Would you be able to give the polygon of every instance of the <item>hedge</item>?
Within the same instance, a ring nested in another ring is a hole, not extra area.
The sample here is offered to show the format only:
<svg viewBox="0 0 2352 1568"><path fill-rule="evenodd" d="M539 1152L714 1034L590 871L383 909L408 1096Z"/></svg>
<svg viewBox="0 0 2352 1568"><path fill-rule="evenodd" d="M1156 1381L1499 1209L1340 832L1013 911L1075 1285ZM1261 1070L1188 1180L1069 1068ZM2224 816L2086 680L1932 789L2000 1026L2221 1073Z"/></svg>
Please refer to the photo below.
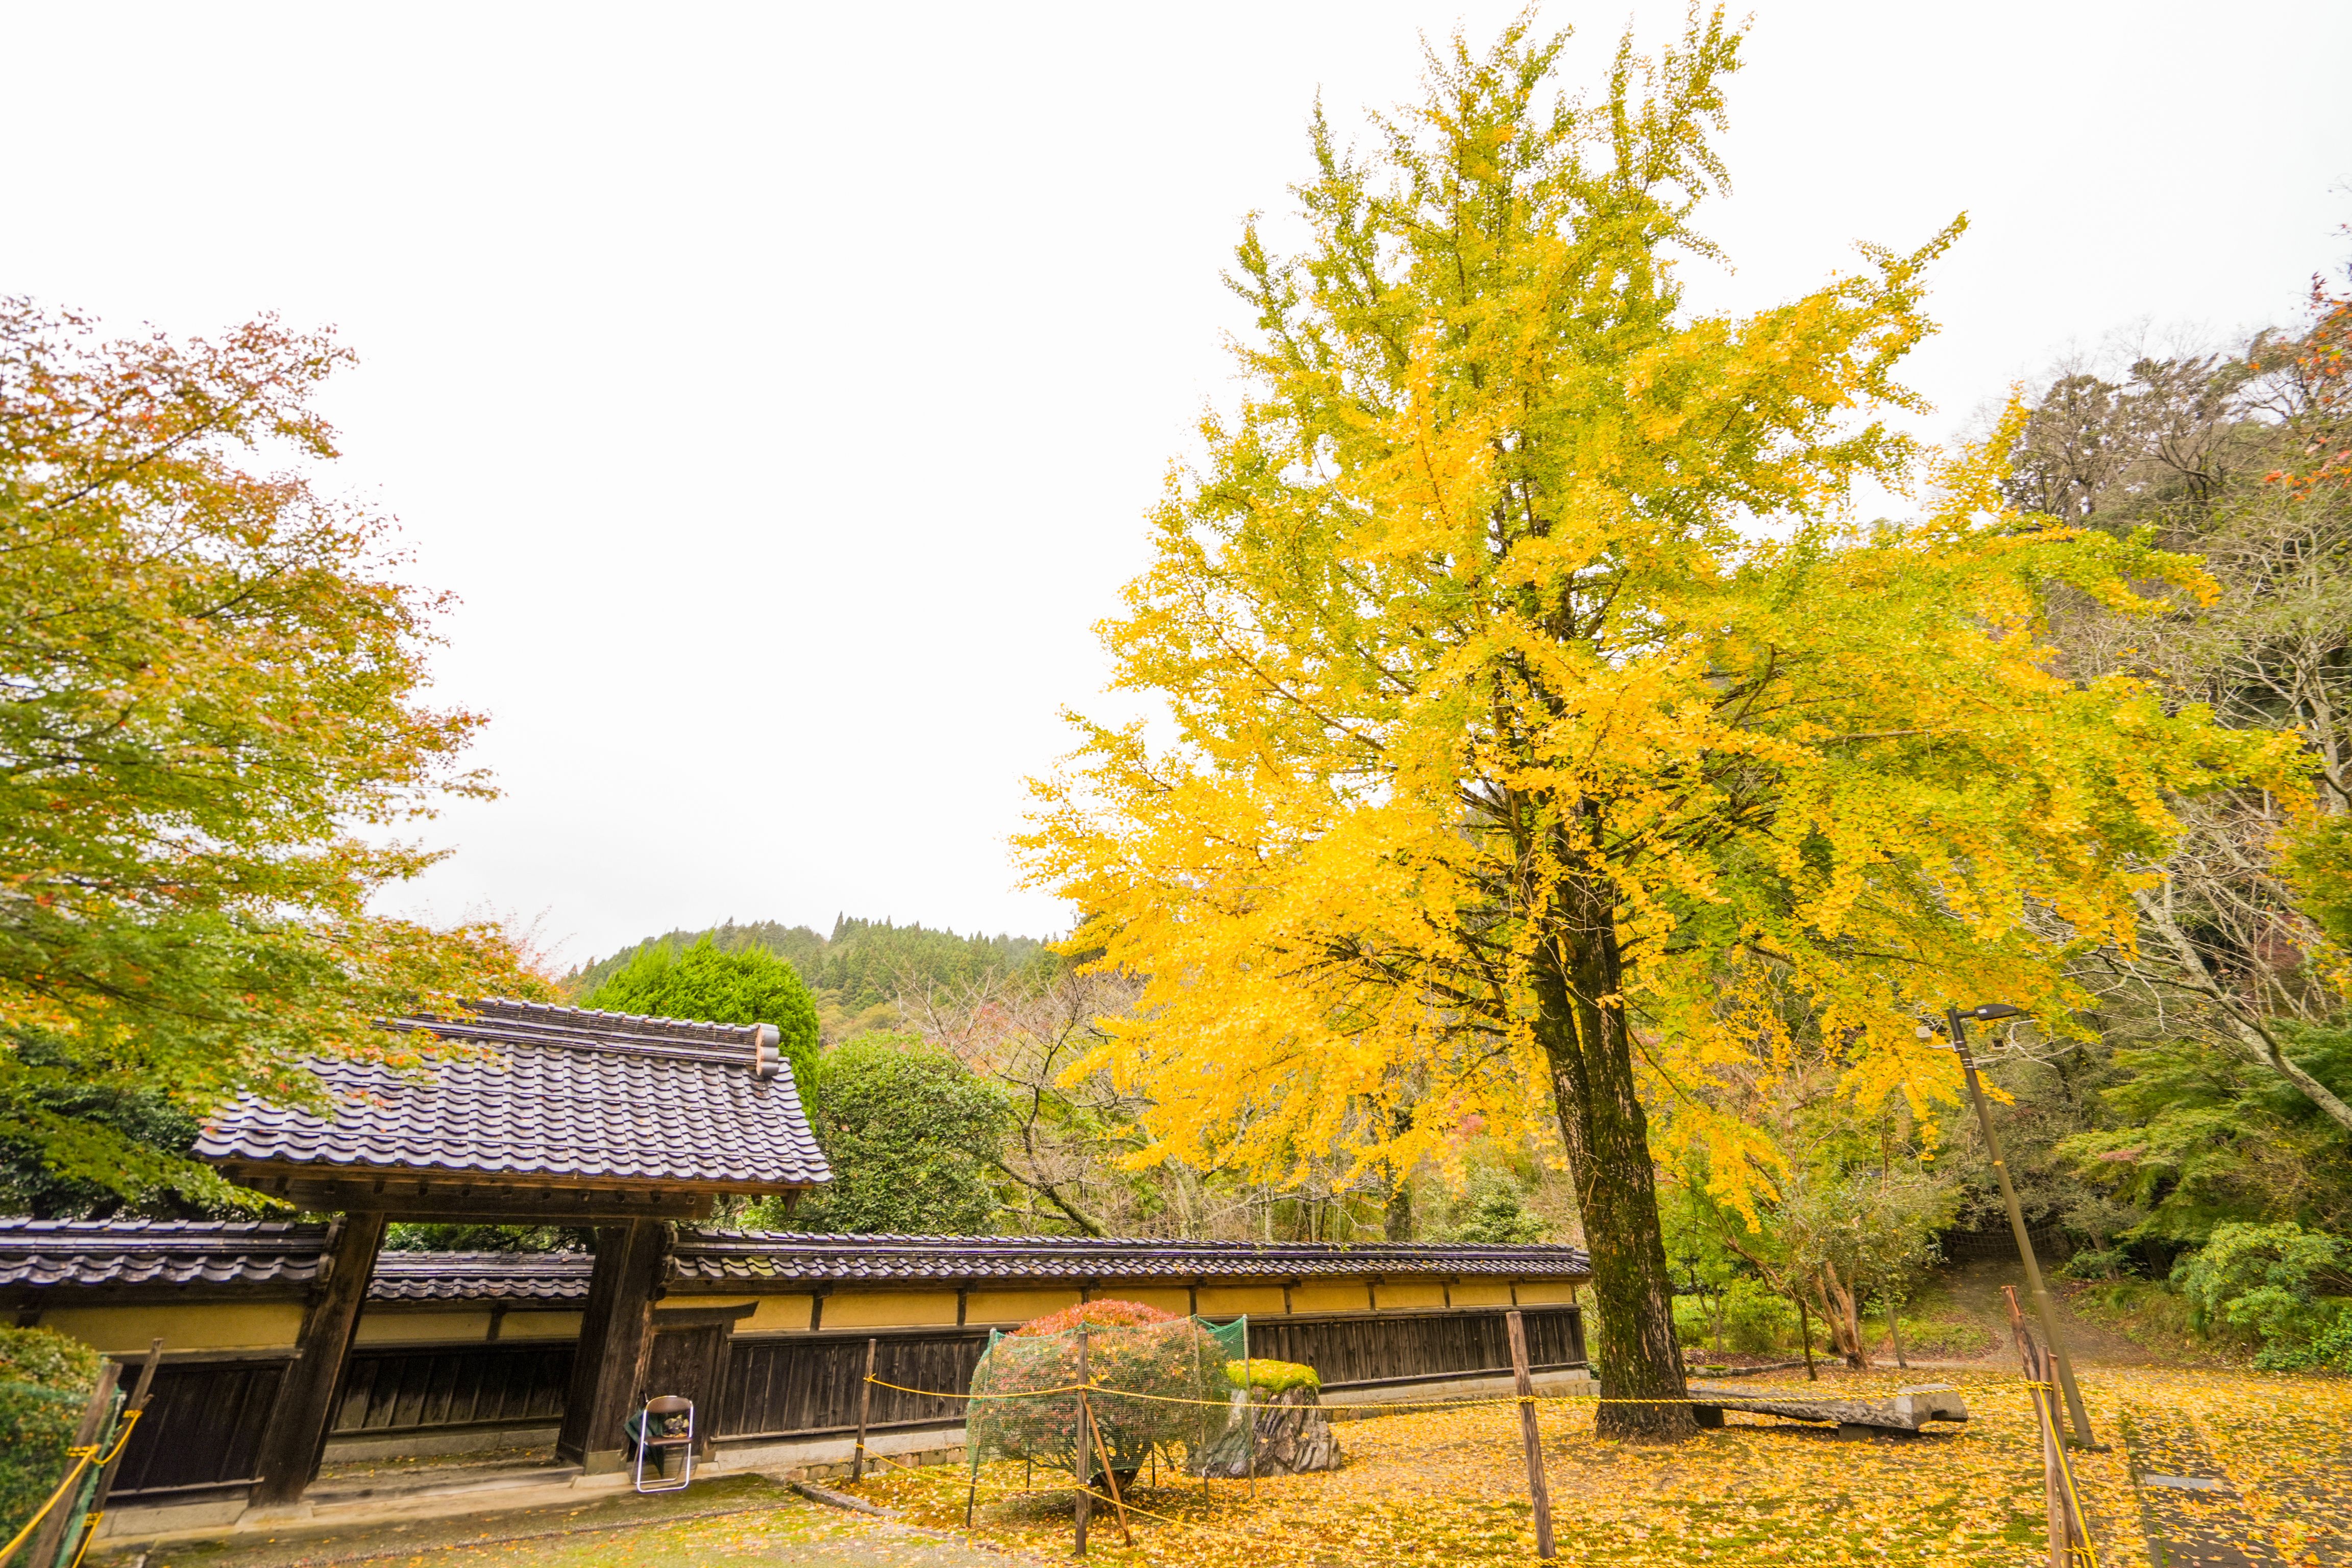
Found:
<svg viewBox="0 0 2352 1568"><path fill-rule="evenodd" d="M102 1357L82 1342L46 1330L0 1327L0 1542L13 1537L61 1479L67 1465L65 1453L101 1370Z"/></svg>

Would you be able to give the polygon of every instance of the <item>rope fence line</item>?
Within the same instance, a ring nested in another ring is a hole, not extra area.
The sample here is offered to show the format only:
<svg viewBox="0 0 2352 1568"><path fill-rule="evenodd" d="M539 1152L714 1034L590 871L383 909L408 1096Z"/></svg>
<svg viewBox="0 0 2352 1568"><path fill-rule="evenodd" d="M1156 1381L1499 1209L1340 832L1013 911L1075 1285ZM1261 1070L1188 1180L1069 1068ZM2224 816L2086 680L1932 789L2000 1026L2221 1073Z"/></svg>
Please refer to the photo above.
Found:
<svg viewBox="0 0 2352 1568"><path fill-rule="evenodd" d="M101 1454L103 1443L66 1448L65 1457L74 1461L49 1497L5 1546L0 1546L0 1565L5 1565L62 1499L66 1497L81 1475L94 1466L101 1469L121 1455L142 1413L136 1410L124 1413L114 1447ZM82 1545L87 1549L87 1537Z"/></svg>
<svg viewBox="0 0 2352 1568"><path fill-rule="evenodd" d="M1076 1479L1043 1489L982 1484L975 1473L969 1489L988 1491L991 1505L1019 1498L1066 1492L1184 1531L1239 1542L1262 1550L1268 1547L1310 1561L1328 1561L1334 1552L1360 1551L1349 1542L1305 1538L1255 1525L1245 1531L1164 1513L1140 1505L1130 1497L1115 1497ZM1364 1408L1384 1414L1405 1408L1460 1410L1585 1404L1653 1405L1712 1403L1700 1395L1675 1399L1601 1399L1593 1395L1496 1395L1440 1402L1386 1402ZM1230 1402L1181 1399L1076 1384L1019 1394L963 1395L883 1384L900 1392L942 1398L1034 1398L1055 1394L1086 1394L1231 1408ZM873 1456L930 1490L968 1490L966 1483L887 1456ZM2053 1396L2054 1384L2021 1379L1976 1387L1974 1394L2024 1393L2038 1411ZM1884 1568L1884 1558L1809 1558L1791 1563L1791 1568ZM1578 1558L1565 1553L1533 1559L1542 1568L1568 1568L1571 1563L1601 1568L1613 1561L1604 1556ZM2060 1461L2069 1498L2083 1518L2073 1470L2062 1449ZM2100 1568L2098 1557L2087 1540L2073 1554L2078 1568ZM1402 1567L1426 1559L1371 1559L1357 1556L1349 1560L1371 1564L1389 1560Z"/></svg>
<svg viewBox="0 0 2352 1568"><path fill-rule="evenodd" d="M1072 1484L1045 1489L1085 1494L1099 1502L1123 1507L1128 1513L1156 1520L1186 1530L1221 1536L1253 1545L1263 1545L1272 1542L1306 1552L1326 1552L1329 1548L1322 1544L1308 1545L1259 1531L1246 1532L1187 1520L1142 1508L1130 1499L1122 1500L1076 1480L1074 1476ZM893 1467L934 1489L944 1487L952 1491L960 1483L926 1474L923 1469L884 1456L875 1456L887 1460ZM992 1503L1018 1497L1038 1495L1034 1490L1005 1489L996 1491L989 1500Z"/></svg>
<svg viewBox="0 0 2352 1568"><path fill-rule="evenodd" d="M1261 1528L1243 1531L1161 1513L1140 1506L1129 1497L1124 1503L1127 1513L1159 1521L1181 1530L1226 1539L1256 1548L1275 1547L1310 1561L1328 1561L1335 1552L1356 1550L1347 1542L1310 1540ZM1072 1480L1046 1488L984 1487L991 1503L1057 1492L1084 1493L1106 1506L1115 1501L1108 1493ZM964 1483L929 1473L929 1468L914 1466L891 1456L870 1456L934 1491L963 1489ZM1790 1563L1788 1568L1886 1568L1886 1558L1807 1558ZM1578 1558L1563 1553L1554 1557L1531 1559L1541 1568L1615 1568L1615 1559L1594 1556ZM1350 1562L1374 1565L1386 1562L1399 1568L1423 1568L1428 1559L1373 1559L1358 1556ZM1516 1404L1516 1399L1488 1403Z"/></svg>
<svg viewBox="0 0 2352 1568"><path fill-rule="evenodd" d="M1517 1395L1459 1396L1442 1400L1382 1400L1358 1405L1323 1406L1329 1413L1375 1410L1383 1413L1412 1409L1464 1410L1486 1407L1515 1407L1521 1405L1716 1405L1726 1400L1767 1396L1774 1391L1760 1389L1730 1393L1720 1396L1696 1395L1633 1397L1604 1397L1595 1394L1567 1394ZM973 1394L915 1388L889 1383L876 1376L863 1380L884 1388L918 1396L952 1400L1028 1400L1076 1394L1230 1409L1232 1399L1201 1400L1115 1389L1097 1384L1075 1384L1000 1394ZM2017 1386L2029 1390L2048 1385L2021 1382Z"/></svg>
<svg viewBox="0 0 2352 1568"><path fill-rule="evenodd" d="M2069 1557L2092 1568L2099 1568L2099 1561L2089 1532L2089 1515L2083 1508L2065 1441L2060 1440L2054 1447L2058 1472L2063 1481L2067 1501L2082 1529L2080 1544L2068 1546ZM2023 1385L2030 1391L2039 1417L2054 1427L2056 1417L2054 1403L2058 1390L2054 1383L2027 1379Z"/></svg>

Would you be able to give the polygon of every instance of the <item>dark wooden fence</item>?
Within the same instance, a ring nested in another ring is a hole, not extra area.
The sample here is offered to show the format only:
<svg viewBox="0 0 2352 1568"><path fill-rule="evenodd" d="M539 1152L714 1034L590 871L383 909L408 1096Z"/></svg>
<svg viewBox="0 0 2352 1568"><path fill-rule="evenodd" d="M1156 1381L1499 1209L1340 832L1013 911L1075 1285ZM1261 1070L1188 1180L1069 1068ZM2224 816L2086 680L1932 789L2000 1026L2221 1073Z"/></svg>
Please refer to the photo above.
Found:
<svg viewBox="0 0 2352 1568"><path fill-rule="evenodd" d="M837 1434L855 1427L866 1340L877 1340L877 1378L900 1388L875 1388L869 1426L875 1429L959 1425L961 1401L909 1394L902 1389L964 1391L988 1341L986 1330L923 1330L787 1335L734 1341L714 1432L722 1439ZM1328 1388L1360 1387L1509 1373L1510 1362L1505 1311L1481 1309L1360 1316L1307 1315L1251 1320L1248 1347L1253 1357L1305 1363L1317 1368ZM1532 1363L1538 1370L1581 1365L1586 1360L1579 1309L1561 1305L1525 1310Z"/></svg>
<svg viewBox="0 0 2352 1568"><path fill-rule="evenodd" d="M837 1434L856 1426L867 1339L877 1340L876 1377L898 1388L875 1388L869 1424L874 1429L959 1425L962 1420L961 1400L929 1397L901 1392L906 1389L963 1391L989 1339L986 1330L936 1330L825 1332L734 1340L715 1431L722 1438Z"/></svg>
<svg viewBox="0 0 2352 1568"><path fill-rule="evenodd" d="M160 1503L204 1500L207 1494L224 1494L250 1485L257 1478L258 1448L291 1357L270 1357L159 1364L144 1415L130 1436L110 1496L115 1500Z"/></svg>
<svg viewBox="0 0 2352 1568"><path fill-rule="evenodd" d="M572 1342L521 1342L453 1347L355 1348L349 1360L331 1429L339 1437L560 1422L562 1412L574 1348Z"/></svg>
<svg viewBox="0 0 2352 1568"><path fill-rule="evenodd" d="M1326 1388L1344 1388L1509 1373L1511 1366L1505 1310L1480 1309L1386 1314L1380 1317L1303 1315L1250 1320L1249 1352L1253 1358L1300 1363L1315 1367ZM1561 1305L1523 1310L1532 1366L1538 1371L1580 1365L1586 1361L1579 1309Z"/></svg>
<svg viewBox="0 0 2352 1568"><path fill-rule="evenodd" d="M721 1440L837 1435L855 1427L867 1339L877 1341L877 1378L905 1389L963 1391L987 1343L988 1330L923 1329L740 1337L731 1342L711 1430ZM454 1346L358 1348L352 1354L331 1429L337 1437L402 1436L554 1424L561 1418L573 1352L571 1342L523 1342ZM159 1368L148 1414L132 1436L113 1495L119 1500L164 1503L247 1486L288 1361L280 1357L167 1363ZM1332 1389L1507 1373L1510 1363L1503 1310L1475 1309L1362 1316L1313 1315L1251 1320L1250 1354L1314 1365ZM1580 1312L1574 1307L1538 1307L1525 1310L1532 1361L1538 1369L1580 1365L1586 1360ZM875 1431L961 1425L962 1401L876 1387L868 1426Z"/></svg>

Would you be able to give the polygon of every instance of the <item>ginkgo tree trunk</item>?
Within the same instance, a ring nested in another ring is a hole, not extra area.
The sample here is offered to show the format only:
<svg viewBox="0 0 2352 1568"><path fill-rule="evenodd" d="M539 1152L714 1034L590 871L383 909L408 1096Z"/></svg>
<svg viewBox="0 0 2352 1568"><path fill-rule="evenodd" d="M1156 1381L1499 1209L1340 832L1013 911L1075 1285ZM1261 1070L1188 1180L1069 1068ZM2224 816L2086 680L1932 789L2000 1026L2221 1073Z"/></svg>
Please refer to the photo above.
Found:
<svg viewBox="0 0 2352 1568"><path fill-rule="evenodd" d="M1710 143L1740 40L1715 15L1647 61L1626 47L1589 103L1560 100L1552 81L1562 44L1512 28L1492 51L1433 54L1425 100L1380 124L1369 155L1345 154L1318 118L1300 257L1279 260L1253 226L1234 281L1257 313L1238 412L1203 422L1202 453L1154 516L1154 559L1104 633L1120 686L1157 700L1165 724L1089 725L1019 844L1031 877L1090 912L1075 943L1149 981L1139 1003L1072 1072L1107 1071L1148 1100L1145 1155L1280 1176L1342 1150L1369 1168L1407 1172L1473 1129L1507 1132L1555 1115L1591 1253L1602 1434L1675 1436L1690 1431L1653 1173L1653 1110L1671 1099L1670 1136L1706 1143L1727 1203L1776 1151L1688 1090L1794 1027L1837 1046L1843 1093L1952 1100L1957 1066L1914 1033L1923 1013L1997 996L2069 1020L2062 957L2080 942L2130 940L2132 863L2171 841L2167 795L2259 773L2294 788L2283 748L2164 708L2129 681L2069 679L2038 630L2053 584L2126 607L2194 571L2136 543L2001 514L1994 467L1969 457L1937 470L1932 514L1914 526L1850 522L1856 481L1908 482L1923 458L1878 412L1912 402L1893 372L1925 331L1920 273L1958 226L1909 255L1864 247L1864 268L1798 300L1738 320L1688 310L1676 267L1710 252L1690 217L1724 175Z"/></svg>

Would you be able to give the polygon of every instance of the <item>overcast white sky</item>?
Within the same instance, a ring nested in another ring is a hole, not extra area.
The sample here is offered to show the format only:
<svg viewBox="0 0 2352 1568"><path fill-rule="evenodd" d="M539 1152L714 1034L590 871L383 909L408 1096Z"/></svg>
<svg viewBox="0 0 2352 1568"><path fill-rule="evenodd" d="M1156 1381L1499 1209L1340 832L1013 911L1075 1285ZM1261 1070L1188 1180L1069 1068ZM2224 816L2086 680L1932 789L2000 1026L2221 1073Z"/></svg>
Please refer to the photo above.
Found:
<svg viewBox="0 0 2352 1568"><path fill-rule="evenodd" d="M299 326L333 323L362 357L328 400L347 440L335 482L401 518L421 582L459 593L438 693L494 716L479 752L507 793L430 826L457 853L400 907L537 916L576 962L656 930L734 917L828 924L836 912L1033 933L1066 925L1056 900L1015 890L1004 841L1024 810L1024 783L1067 746L1056 709L1092 701L1104 670L1089 629L1141 561L1141 518L1204 400L1231 395L1219 335L1243 323L1218 279L1244 213L1279 207L1306 166L1302 126L1318 89L1339 124L1412 93L1421 31L1490 38L1517 6L1372 0L1174 5L0 5L9 150L0 289L190 333L274 310ZM2352 6L2337 4L1909 5L1763 0L1732 100L1733 196L1706 220L1739 269L1695 279L1703 304L1746 308L1812 286L1864 238L1909 247L1963 208L1975 226L1936 280L1942 334L1912 363L1939 438L2063 346L2148 318L2228 329L2296 317L2311 273L2342 264L2352 174ZM1580 31L1573 79L1591 80L1628 16L1654 41L1682 7L1646 3L1543 10Z"/></svg>

